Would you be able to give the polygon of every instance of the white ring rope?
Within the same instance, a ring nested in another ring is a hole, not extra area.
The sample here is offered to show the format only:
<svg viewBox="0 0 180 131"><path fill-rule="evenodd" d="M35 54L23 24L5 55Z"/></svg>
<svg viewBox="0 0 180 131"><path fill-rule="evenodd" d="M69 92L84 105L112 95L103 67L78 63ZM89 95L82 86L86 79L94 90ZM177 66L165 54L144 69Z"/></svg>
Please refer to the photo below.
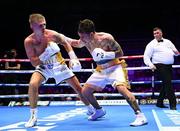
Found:
<svg viewBox="0 0 180 131"><path fill-rule="evenodd" d="M0 83L0 87L3 86L12 86L10 87L18 86L16 87L23 86L29 86L29 84L24 84L10 83ZM150 84L153 82L151 81L130 81L130 84L134 84L132 85L139 84ZM46 87L48 86L50 87L59 86L68 86L70 85L66 83L62 83L58 85L56 84L46 84L40 85ZM180 83L180 80L172 80L172 83ZM154 81L155 84L159 84L163 82L161 81ZM86 83L81 83L79 84L83 85Z"/></svg>
<svg viewBox="0 0 180 131"><path fill-rule="evenodd" d="M28 59L0 59L0 62L30 62L30 60ZM143 55L135 55L133 56L127 56L119 57L122 59L132 59L143 58ZM93 59L91 58L77 58L81 61L93 61ZM71 59L65 59L65 61L69 61Z"/></svg>
<svg viewBox="0 0 180 131"><path fill-rule="evenodd" d="M33 70L0 70L0 73L6 73L4 74L13 73L23 74L26 73L32 73L35 71ZM148 70L151 68L147 67L128 67L125 69L130 70ZM75 71L78 72L92 72L96 69L82 69L79 71ZM176 68L180 68L180 65L174 65L171 67Z"/></svg>
<svg viewBox="0 0 180 131"><path fill-rule="evenodd" d="M6 74L11 73L23 74L28 73L26 74L32 73L35 71L33 70L0 70L0 73ZM39 97L76 97L79 95L75 94L39 94ZM162 82L163 81L156 81L152 80L150 81L130 81L130 84L150 84L154 83L158 84ZM95 96L100 96L104 97L108 96L113 97L117 97L122 96L121 94L117 93L95 93ZM28 59L0 59L0 62L30 62L30 60ZM0 95L0 98L17 98L22 97L20 98L27 97L29 96L27 94L23 94L19 95ZM142 93L132 93L136 96L146 96L159 95L159 93L157 92L148 92L144 93L144 92ZM150 70L150 68L146 66L142 67L128 67L125 69L130 70ZM137 55L133 56L125 56L119 58L126 59L134 59L143 58L143 55ZM29 86L29 84L16 84L0 83L0 86ZM65 83L62 83L58 85L56 84L44 84L41 86L69 86L69 85ZM92 65L92 69L82 69L79 71L75 71L78 72L92 72L95 70ZM79 58L80 61L91 61L92 63L93 59L91 58ZM173 83L180 83L180 80L172 80ZM175 65L171 66L174 68L180 68L180 65ZM175 92L176 95L180 95L180 92ZM69 61L69 59L65 59L65 61ZM81 83L82 86L85 83Z"/></svg>
<svg viewBox="0 0 180 131"><path fill-rule="evenodd" d="M41 98L48 97L78 97L78 95L76 94L39 94L40 99ZM119 93L95 93L93 94L97 97L121 97L123 96ZM23 94L19 95L0 95L0 98L26 98L29 96L26 94ZM133 92L131 93L135 96L152 96L152 93L151 92L141 93L137 93ZM175 95L179 96L180 94L180 92L175 92ZM154 95L157 96L160 94L157 92L155 92Z"/></svg>

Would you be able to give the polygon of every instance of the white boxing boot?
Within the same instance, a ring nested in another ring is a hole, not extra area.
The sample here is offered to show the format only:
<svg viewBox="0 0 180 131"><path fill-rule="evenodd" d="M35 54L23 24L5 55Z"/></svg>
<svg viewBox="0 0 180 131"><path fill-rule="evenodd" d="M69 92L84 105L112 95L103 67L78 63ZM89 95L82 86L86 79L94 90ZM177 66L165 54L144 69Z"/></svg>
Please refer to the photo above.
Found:
<svg viewBox="0 0 180 131"><path fill-rule="evenodd" d="M31 109L30 112L31 112L31 116L27 123L26 122L25 127L27 127L27 128L35 126L37 122L37 109Z"/></svg>

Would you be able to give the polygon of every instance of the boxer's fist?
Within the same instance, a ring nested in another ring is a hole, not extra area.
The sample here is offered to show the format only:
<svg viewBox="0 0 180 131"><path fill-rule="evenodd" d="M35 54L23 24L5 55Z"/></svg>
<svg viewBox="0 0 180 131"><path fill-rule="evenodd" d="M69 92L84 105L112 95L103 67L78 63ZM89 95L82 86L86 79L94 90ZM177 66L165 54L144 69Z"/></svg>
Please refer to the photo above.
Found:
<svg viewBox="0 0 180 131"><path fill-rule="evenodd" d="M92 56L94 61L108 60L114 59L115 57L115 52L107 52L100 48L95 48L92 52Z"/></svg>
<svg viewBox="0 0 180 131"><path fill-rule="evenodd" d="M74 71L80 71L82 67L78 59L70 59L69 64L69 68Z"/></svg>

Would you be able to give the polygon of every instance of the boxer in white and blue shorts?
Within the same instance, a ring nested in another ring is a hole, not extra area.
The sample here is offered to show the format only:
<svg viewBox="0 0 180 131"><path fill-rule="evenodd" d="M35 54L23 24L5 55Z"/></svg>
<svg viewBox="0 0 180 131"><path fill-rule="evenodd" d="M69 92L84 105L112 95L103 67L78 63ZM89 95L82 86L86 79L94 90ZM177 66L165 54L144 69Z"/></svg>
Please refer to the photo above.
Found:
<svg viewBox="0 0 180 131"><path fill-rule="evenodd" d="M83 97L82 92L81 93L82 88L79 82L79 81L72 71L73 70L80 70L81 66L79 61L72 48L69 41L71 39L56 31L50 29L46 29L46 21L45 17L41 14L37 13L34 13L29 15L29 20L30 28L32 29L32 33L25 38L24 43L26 54L32 66L36 68L32 75L30 79L28 92L30 108L30 117L29 121L25 124L25 127L32 127L36 125L37 121L37 106L39 91L39 87L49 79L47 78L54 78L57 84L58 84L62 81L64 81L68 83L74 90L79 96L83 103L89 107L89 102ZM65 62L65 61L61 55L59 46L56 44L62 45L67 52L70 58L69 65L70 68L68 68Z"/></svg>

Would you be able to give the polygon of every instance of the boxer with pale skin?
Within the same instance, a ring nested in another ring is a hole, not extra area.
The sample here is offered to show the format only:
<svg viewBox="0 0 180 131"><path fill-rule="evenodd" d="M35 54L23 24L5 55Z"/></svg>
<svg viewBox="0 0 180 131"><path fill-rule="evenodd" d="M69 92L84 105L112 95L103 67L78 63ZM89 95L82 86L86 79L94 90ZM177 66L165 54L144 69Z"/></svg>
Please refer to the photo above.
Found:
<svg viewBox="0 0 180 131"><path fill-rule="evenodd" d="M148 123L146 118L144 114L142 113L134 95L130 92L128 88L130 87L129 85L126 67L126 64L124 60L120 60L119 57L123 56L123 52L120 46L111 34L103 32L96 32L94 22L88 19L86 19L79 22L78 34L80 38L79 40L71 40L71 46L79 48L86 47L91 54L93 58L93 60L97 63L97 67L96 70L89 78L86 82L84 86L82 91L83 95L87 98L90 103L94 108L94 112L90 115L88 119L91 120L96 120L100 118L106 114L106 112L98 103L95 96L92 94L97 91L102 91L106 84L110 84L116 89L123 95L131 107L136 115L136 118L134 122L130 123L131 126L139 126L144 125Z"/></svg>
<svg viewBox="0 0 180 131"><path fill-rule="evenodd" d="M36 125L37 119L37 109L38 93L39 95L38 90L41 84L46 82L49 78L54 78L56 83L57 84L58 84L62 81L64 81L68 83L75 91L79 96L80 98L90 111L91 113L91 106L90 106L88 101L83 96L81 92L82 89L78 80L76 76L74 75L73 70L77 71L81 69L81 65L71 46L68 42L69 38L55 31L48 29L46 29L46 22L45 17L41 14L31 14L29 17L29 21L31 29L32 29L33 33L26 37L24 41L24 45L27 56L29 59L31 63L35 68L35 70L31 77L29 84L29 88L28 92L30 105L30 111L31 115L29 120L25 125L25 127L32 127ZM61 54L58 44L59 44L63 45L66 51L68 52L70 59L69 64L69 68L66 64L64 59Z"/></svg>

